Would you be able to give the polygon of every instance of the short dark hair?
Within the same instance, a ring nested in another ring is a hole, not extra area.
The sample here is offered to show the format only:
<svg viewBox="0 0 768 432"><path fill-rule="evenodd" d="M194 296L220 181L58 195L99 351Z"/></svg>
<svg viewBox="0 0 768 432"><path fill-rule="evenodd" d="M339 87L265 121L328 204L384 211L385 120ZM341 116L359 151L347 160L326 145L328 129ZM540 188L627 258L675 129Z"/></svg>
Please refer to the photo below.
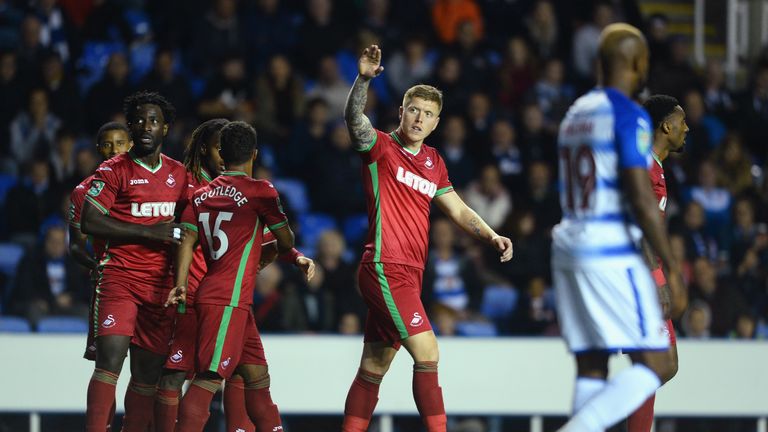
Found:
<svg viewBox="0 0 768 432"><path fill-rule="evenodd" d="M193 132L190 140L185 149L184 156L184 164L188 171L200 182L202 178L201 170L202 164L202 160L201 149L208 146L215 133L219 132L229 121L222 118L216 118L204 122L197 127Z"/></svg>
<svg viewBox="0 0 768 432"><path fill-rule="evenodd" d="M236 121L226 124L221 130L220 134L221 149L220 153L225 165L246 163L251 157L253 151L257 149L257 134L255 129L247 123L242 121Z"/></svg>
<svg viewBox="0 0 768 432"><path fill-rule="evenodd" d="M157 92L139 91L125 98L123 105L123 112L127 120L130 122L135 112L139 106L149 104L158 106L162 111L165 123L168 124L172 123L175 119L176 111L175 107L166 99Z"/></svg>
<svg viewBox="0 0 768 432"><path fill-rule="evenodd" d="M99 129L96 136L96 141L97 145L100 145L105 134L110 131L119 130L124 131L130 138L130 134L127 126L119 122L114 121L103 124Z"/></svg>
<svg viewBox="0 0 768 432"><path fill-rule="evenodd" d="M657 94L659 95L654 95L647 99L643 105L646 110L650 115L654 131L658 129L667 117L672 114L677 106L680 105L677 99L669 95Z"/></svg>

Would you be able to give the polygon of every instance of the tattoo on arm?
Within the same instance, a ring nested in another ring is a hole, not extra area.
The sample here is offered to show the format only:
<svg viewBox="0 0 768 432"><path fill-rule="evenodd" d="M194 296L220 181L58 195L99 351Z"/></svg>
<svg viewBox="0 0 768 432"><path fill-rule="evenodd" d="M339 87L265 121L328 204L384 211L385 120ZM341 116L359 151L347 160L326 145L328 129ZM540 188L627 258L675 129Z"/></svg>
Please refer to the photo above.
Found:
<svg viewBox="0 0 768 432"><path fill-rule="evenodd" d="M469 221L469 225L470 229L475 236L479 238L481 237L481 230L479 224L479 219L476 217L472 217Z"/></svg>
<svg viewBox="0 0 768 432"><path fill-rule="evenodd" d="M346 102L344 116L352 141L358 149L364 149L374 141L376 134L369 120L363 112L367 99L367 91L371 80L362 78L358 76L351 89Z"/></svg>

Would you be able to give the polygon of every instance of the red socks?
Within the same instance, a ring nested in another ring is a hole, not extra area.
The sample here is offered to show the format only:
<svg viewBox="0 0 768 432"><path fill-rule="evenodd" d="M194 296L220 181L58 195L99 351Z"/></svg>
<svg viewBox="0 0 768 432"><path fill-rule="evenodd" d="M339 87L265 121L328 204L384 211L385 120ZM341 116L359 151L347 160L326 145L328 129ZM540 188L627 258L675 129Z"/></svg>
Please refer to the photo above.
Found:
<svg viewBox="0 0 768 432"><path fill-rule="evenodd" d="M437 362L417 362L414 364L413 385L413 393L417 408L427 429L428 432L446 432L447 421L444 406L441 389L438 384L438 379Z"/></svg>
<svg viewBox="0 0 768 432"><path fill-rule="evenodd" d="M224 409L226 418L226 431L234 431L241 430L245 432L255 432L255 428L248 415L245 398L245 386L242 377L238 376L234 376L227 380L224 387L223 398Z"/></svg>
<svg viewBox="0 0 768 432"><path fill-rule="evenodd" d="M342 432L364 432L366 431L378 400L379 389L383 376L364 370L361 367L353 381L346 400Z"/></svg>
<svg viewBox="0 0 768 432"><path fill-rule="evenodd" d="M156 384L144 384L135 382L132 378L129 384L125 397L125 414L123 418L123 432L145 432L151 423L153 418L156 388Z"/></svg>
<svg viewBox="0 0 768 432"><path fill-rule="evenodd" d="M654 421L654 409L655 395L647 399L627 420L627 432L650 432Z"/></svg>
<svg viewBox="0 0 768 432"><path fill-rule="evenodd" d="M260 432L274 432L283 430L278 409L271 399L269 388L270 382L270 374L266 374L254 382L245 383L245 399L247 411L251 421L256 425L256 429Z"/></svg>
<svg viewBox="0 0 768 432"><path fill-rule="evenodd" d="M157 392L154 405L154 432L174 432L175 430L179 404L180 391L167 389L158 389Z"/></svg>
<svg viewBox="0 0 768 432"><path fill-rule="evenodd" d="M111 424L114 413L115 395L115 388L119 375L102 369L96 368L89 383L87 394L86 431L98 432L102 432Z"/></svg>
<svg viewBox="0 0 768 432"><path fill-rule="evenodd" d="M212 400L221 383L217 380L203 380L195 379L183 398L179 410L179 416L177 430L185 432L202 432L210 414L209 409Z"/></svg>

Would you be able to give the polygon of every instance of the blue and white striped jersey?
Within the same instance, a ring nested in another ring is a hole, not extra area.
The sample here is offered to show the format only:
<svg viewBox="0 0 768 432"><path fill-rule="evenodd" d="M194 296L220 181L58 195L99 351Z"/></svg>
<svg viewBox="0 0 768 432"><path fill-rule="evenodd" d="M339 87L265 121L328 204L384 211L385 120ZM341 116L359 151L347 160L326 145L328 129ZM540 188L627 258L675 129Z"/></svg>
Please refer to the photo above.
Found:
<svg viewBox="0 0 768 432"><path fill-rule="evenodd" d="M596 88L577 100L570 108L561 124L558 137L560 202L563 210L563 218L553 231L553 264L558 267L571 266L577 263L599 261L603 259L638 254L638 244L642 233L633 221L620 185L620 174L623 169L635 168L647 169L651 162L651 121L644 109L615 89L607 88Z"/></svg>

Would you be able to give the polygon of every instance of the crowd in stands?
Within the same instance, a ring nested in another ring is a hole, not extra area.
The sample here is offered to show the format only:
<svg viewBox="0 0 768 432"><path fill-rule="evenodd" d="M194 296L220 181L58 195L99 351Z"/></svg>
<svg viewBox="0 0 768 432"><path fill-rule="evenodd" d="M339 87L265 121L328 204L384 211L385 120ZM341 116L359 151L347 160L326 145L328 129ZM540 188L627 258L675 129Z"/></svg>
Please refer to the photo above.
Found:
<svg viewBox="0 0 768 432"><path fill-rule="evenodd" d="M262 270L256 291L255 314L262 332L360 334L366 309L355 289L355 275L367 224L359 163L341 116L361 48L375 42L382 47L385 72L372 83L365 113L379 130L394 130L402 92L415 83L432 83L444 92L445 102L439 127L426 142L441 151L456 189L491 227L514 240L515 258L502 266L495 252L458 231L435 209L423 298L439 335L558 335L550 273L550 231L559 220L557 129L569 105L594 84L596 46L601 29L611 22L626 21L646 30L651 50L650 92L674 95L685 109L690 130L684 152L666 160L669 235L676 255L683 264L692 302L678 326L682 338L768 338L768 183L764 174L768 157L768 62L757 60L749 64L749 81L732 87L718 58L701 65L692 64L689 39L670 34L665 16L642 17L635 1L473 0L396 1L392 0L107 0L87 2L71 0L0 0L0 234L6 248L17 244L24 252L16 267L3 269L1 314L25 316L34 325L44 315L86 316L90 287L87 274L67 256L65 219L70 191L100 164L93 143L100 124L122 118L122 100L137 89L159 91L177 107L178 118L165 139L164 152L179 160L193 127L216 116L251 122L259 132L259 177L271 179L284 197L301 249L318 263L317 276L307 285L293 268L275 264Z"/></svg>

